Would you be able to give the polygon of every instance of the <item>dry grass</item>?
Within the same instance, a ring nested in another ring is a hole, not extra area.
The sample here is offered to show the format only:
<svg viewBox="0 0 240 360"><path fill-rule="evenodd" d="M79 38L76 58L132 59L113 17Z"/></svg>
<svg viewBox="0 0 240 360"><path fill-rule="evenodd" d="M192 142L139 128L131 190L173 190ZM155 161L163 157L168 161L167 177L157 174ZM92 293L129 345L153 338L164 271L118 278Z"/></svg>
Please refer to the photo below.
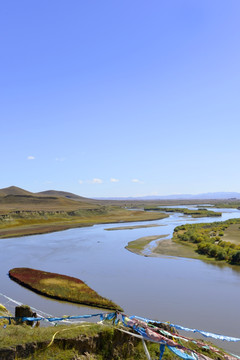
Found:
<svg viewBox="0 0 240 360"><path fill-rule="evenodd" d="M155 255L162 255L178 257L192 258L197 259L201 259L202 257L197 253L196 253L192 247L185 244L183 245L179 243L174 242L170 239L165 239L167 240L162 240L158 242L156 247L153 249L152 254Z"/></svg>
<svg viewBox="0 0 240 360"><path fill-rule="evenodd" d="M224 232L223 240L226 241L228 241L238 245L240 244L240 228L239 224L231 224Z"/></svg>
<svg viewBox="0 0 240 360"><path fill-rule="evenodd" d="M120 230L131 230L144 228L155 227L161 226L157 224L147 224L149 225L144 225L128 226L117 227L111 228L106 228L105 230L109 231Z"/></svg>
<svg viewBox="0 0 240 360"><path fill-rule="evenodd" d="M19 236L39 234L63 230L76 227L89 226L102 223L133 222L140 221L157 220L165 218L167 215L162 213L138 211L139 210L131 211L119 207L107 206L109 207L102 206L96 207L92 208L82 208L71 211L63 212L60 211L56 212L34 212L30 211L26 212L22 212L18 214L14 213L9 213L7 218L1 221L0 222L0 238L14 237ZM73 200L75 204L77 202Z"/></svg>

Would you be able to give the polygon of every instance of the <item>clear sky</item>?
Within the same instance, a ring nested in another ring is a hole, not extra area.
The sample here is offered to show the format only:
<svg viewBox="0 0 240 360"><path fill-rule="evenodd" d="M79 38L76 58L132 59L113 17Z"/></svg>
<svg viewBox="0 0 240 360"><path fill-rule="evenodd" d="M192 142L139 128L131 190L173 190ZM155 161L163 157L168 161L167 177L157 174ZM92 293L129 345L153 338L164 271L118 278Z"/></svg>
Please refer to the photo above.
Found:
<svg viewBox="0 0 240 360"><path fill-rule="evenodd" d="M0 3L0 151L1 155L0 188L15 185L34 192L50 189L63 190L90 197L160 195L217 191L240 191L240 0L149 0L50 0L8 0Z"/></svg>

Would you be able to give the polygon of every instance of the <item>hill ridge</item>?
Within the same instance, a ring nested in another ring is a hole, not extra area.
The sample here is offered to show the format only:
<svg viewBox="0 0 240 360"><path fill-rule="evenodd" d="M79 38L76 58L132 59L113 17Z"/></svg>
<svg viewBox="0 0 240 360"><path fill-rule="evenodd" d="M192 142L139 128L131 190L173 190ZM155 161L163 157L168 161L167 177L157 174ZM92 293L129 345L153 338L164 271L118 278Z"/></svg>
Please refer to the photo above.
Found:
<svg viewBox="0 0 240 360"><path fill-rule="evenodd" d="M13 185L8 187L0 189L0 196L13 195L33 195L35 194L19 187Z"/></svg>

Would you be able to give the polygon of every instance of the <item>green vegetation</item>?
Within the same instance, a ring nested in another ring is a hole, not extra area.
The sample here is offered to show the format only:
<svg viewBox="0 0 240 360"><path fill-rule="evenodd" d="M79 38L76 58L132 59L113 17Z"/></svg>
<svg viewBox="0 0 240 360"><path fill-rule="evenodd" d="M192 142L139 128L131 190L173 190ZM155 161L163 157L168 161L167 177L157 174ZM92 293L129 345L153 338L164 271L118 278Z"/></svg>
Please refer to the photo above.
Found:
<svg viewBox="0 0 240 360"><path fill-rule="evenodd" d="M185 215L189 215L195 218L204 217L217 217L222 216L222 213L220 212L209 211L209 210L202 208L194 210L192 210L185 208L178 208L160 207L155 207L147 206L149 207L145 207L144 210L149 211L156 211L173 212L183 213Z"/></svg>
<svg viewBox="0 0 240 360"><path fill-rule="evenodd" d="M231 219L224 222L216 222L208 224L192 224L182 225L175 228L173 238L174 241L182 244L190 243L196 252L209 258L215 258L213 259L224 261L233 265L240 265L240 228L239 230L240 219ZM234 239L233 236L233 231L234 233Z"/></svg>
<svg viewBox="0 0 240 360"><path fill-rule="evenodd" d="M56 327L34 327L28 326L24 323L21 325L12 324L0 329L0 358L3 360L13 359L56 360L88 360L102 360L106 359L121 360L133 360L135 359L144 360L146 357L141 340L119 331L124 326L118 325L113 327L111 321L105 321L103 325L88 323L68 325L59 325ZM198 343L192 339L186 343L182 341L179 343L189 349L210 357L212 359L216 359L220 360L224 359L225 352L221 349L216 353L212 351L210 343L201 341ZM146 342L151 358L159 358L159 345L151 342ZM170 350L166 348L164 354L164 359L171 360L177 358ZM157 332L163 330L171 331L168 326L163 324L155 328ZM171 339L173 337L166 335Z"/></svg>
<svg viewBox="0 0 240 360"><path fill-rule="evenodd" d="M86 305L110 309L119 310L123 310L111 301L103 297L98 294L81 280L76 278L58 274L54 273L48 272L27 268L14 268L9 271L9 275L11 279L32 290L43 295L53 298Z"/></svg>
<svg viewBox="0 0 240 360"><path fill-rule="evenodd" d="M0 328L0 358L3 360L13 359L44 360L85 360L102 360L106 359L119 360L145 360L146 357L141 340L128 335L119 331L117 326L112 327L110 323L101 325L89 323L85 323L81 325L59 325L56 327L32 327L25 325L9 325L5 328ZM224 359L224 352L220 350L218 353L211 351L211 344L206 342L201 341L202 347L193 341L183 342L180 343L188 348L211 358L220 360ZM148 342L146 344L152 359L159 358L159 344ZM170 360L176 359L176 355L166 348L164 354L164 360Z"/></svg>
<svg viewBox="0 0 240 360"><path fill-rule="evenodd" d="M6 308L6 307L1 304L0 305L0 316L11 316L11 315ZM3 324L8 324L8 320L4 319L0 319L0 326L5 325Z"/></svg>
<svg viewBox="0 0 240 360"><path fill-rule="evenodd" d="M215 205L216 208L235 208L240 210L240 200L238 200L232 201L234 200L231 201L219 202L216 204Z"/></svg>
<svg viewBox="0 0 240 360"><path fill-rule="evenodd" d="M130 251L140 255L142 255L142 253L146 246L151 242L160 238L167 236L168 235L158 235L154 236L150 236L142 237L136 240L129 242L127 246L125 248Z"/></svg>
<svg viewBox="0 0 240 360"><path fill-rule="evenodd" d="M95 224L106 223L129 222L157 220L167 217L167 215L162 213L151 213L138 210L130 211L119 206L92 205L88 209L85 203L85 207L74 210L51 210L22 210L5 212L5 214L0 215L0 238L12 237L39 234L50 232L63 230L76 227L91 226ZM78 203L76 200L74 203Z"/></svg>

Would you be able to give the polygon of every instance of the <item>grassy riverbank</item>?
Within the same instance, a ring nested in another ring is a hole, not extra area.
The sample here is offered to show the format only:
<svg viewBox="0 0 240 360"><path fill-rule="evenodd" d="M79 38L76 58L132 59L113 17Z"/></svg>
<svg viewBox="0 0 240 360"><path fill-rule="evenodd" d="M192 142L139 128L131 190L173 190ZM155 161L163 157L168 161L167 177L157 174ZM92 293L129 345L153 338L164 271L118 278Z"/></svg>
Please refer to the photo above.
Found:
<svg viewBox="0 0 240 360"><path fill-rule="evenodd" d="M235 208L240 210L240 200L234 200L236 201L231 201L219 202L214 205L217 208Z"/></svg>
<svg viewBox="0 0 240 360"><path fill-rule="evenodd" d="M158 239L163 238L168 235L157 235L155 236L150 236L142 237L136 240L129 242L128 244L125 248L130 251L139 255L144 255L143 252L144 250L150 242L151 242Z"/></svg>
<svg viewBox="0 0 240 360"><path fill-rule="evenodd" d="M178 212L176 213L182 213L185 215L189 215L193 217L193 218L210 217L218 217L222 216L222 213L220 212L211 211L206 209L202 209L202 208L192 210L187 208L180 208L158 207L154 207L148 206L144 208L146 212L147 211L162 211L172 213Z"/></svg>
<svg viewBox="0 0 240 360"><path fill-rule="evenodd" d="M53 211L43 210L35 211L31 210L27 211L10 211L3 215L0 215L0 238L15 237L29 235L40 234L57 231L65 230L70 228L87 226L91 226L95 224L126 222L134 222L141 221L158 220L167 217L167 215L163 213L152 213L139 210L130 210L116 206L95 206L95 208L83 208L72 211Z"/></svg>
<svg viewBox="0 0 240 360"><path fill-rule="evenodd" d="M173 239L165 239L167 240L162 240L157 242L157 245L153 248L151 256L157 256L161 255L179 257L189 258L196 259L201 259L201 256L197 253L195 252L193 247L189 245L178 243L174 241L171 240Z"/></svg>
<svg viewBox="0 0 240 360"><path fill-rule="evenodd" d="M182 225L175 228L172 240L162 241L158 243L157 247L153 250L153 254L161 254L174 256L178 256L223 262L233 265L240 265L240 219L232 219L224 222L220 222Z"/></svg>
<svg viewBox="0 0 240 360"><path fill-rule="evenodd" d="M60 300L92 306L114 310L122 310L120 306L117 305L113 302L101 296L81 280L76 278L54 273L43 271L27 268L14 268L9 271L9 277L21 285L33 291L45 296Z"/></svg>

